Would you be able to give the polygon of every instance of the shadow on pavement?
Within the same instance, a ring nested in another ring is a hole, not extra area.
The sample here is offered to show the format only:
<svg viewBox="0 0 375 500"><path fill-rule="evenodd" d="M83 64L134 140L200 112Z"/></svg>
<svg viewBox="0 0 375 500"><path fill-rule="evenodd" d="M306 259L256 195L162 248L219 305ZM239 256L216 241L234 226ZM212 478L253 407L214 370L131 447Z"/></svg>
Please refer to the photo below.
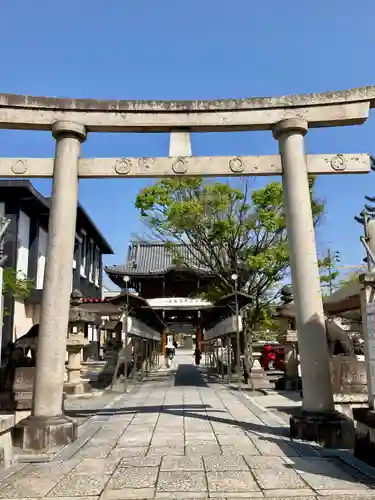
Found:
<svg viewBox="0 0 375 500"><path fill-rule="evenodd" d="M276 405L272 405L274 406L269 406L268 409L272 411L277 411L284 414L292 416L296 416L300 413L301 409L300 406L288 406Z"/></svg>
<svg viewBox="0 0 375 500"><path fill-rule="evenodd" d="M336 479L342 480L344 474L347 481L375 485L375 481L370 476L365 475L338 459L332 458L322 458L318 452L312 453L314 450L309 444L301 442L293 442L293 447L284 439L289 437L288 429L284 427L279 427L269 426L265 424L261 425L249 422L239 421L217 416L218 412L227 413L226 410L209 409L209 405L198 405L175 405L155 406L133 407L107 410L103 410L97 413L103 415L107 415L146 414L159 413L167 415L173 415L182 417L194 418L201 420L226 424L229 426L237 426L243 429L251 440L252 437L271 443L275 443L287 458L289 463L285 463L285 468L297 469L300 472L312 474L319 474ZM82 411L73 412L66 412L72 417L82 416ZM216 415L209 415L212 411ZM267 434L267 436L259 436L262 434ZM275 434L272 438L269 434ZM272 455L268 458L272 461Z"/></svg>
<svg viewBox="0 0 375 500"><path fill-rule="evenodd" d="M204 387L208 387L207 383L204 380L201 374L196 367L190 364L179 364L177 370L175 374L175 379L174 386L185 386Z"/></svg>
<svg viewBox="0 0 375 500"><path fill-rule="evenodd" d="M152 414L171 415L193 419L202 420L207 422L224 424L230 426L240 427L250 439L254 437L254 443L256 447L256 439L271 443L275 443L287 458L289 463L284 464L286 468L293 468L304 473L318 474L342 481L344 475L346 480L358 484L362 483L375 485L374 480L370 477L363 474L339 459L325 459L319 454L319 447L298 441L286 441L289 437L289 430L286 426L270 425L262 421L262 416L258 417L261 423L247 422L219 416L220 413L227 414L227 410L219 410L205 404L189 404L183 405L179 404L172 405L141 406L93 410L69 410L65 413L74 418L78 418L91 415L111 416L133 414ZM205 373L205 368L198 370L192 364L181 364L174 373L169 373L175 376L174 386L182 386L209 387L200 372ZM290 412L295 409L288 407L281 410ZM272 455L268 458L272 461Z"/></svg>

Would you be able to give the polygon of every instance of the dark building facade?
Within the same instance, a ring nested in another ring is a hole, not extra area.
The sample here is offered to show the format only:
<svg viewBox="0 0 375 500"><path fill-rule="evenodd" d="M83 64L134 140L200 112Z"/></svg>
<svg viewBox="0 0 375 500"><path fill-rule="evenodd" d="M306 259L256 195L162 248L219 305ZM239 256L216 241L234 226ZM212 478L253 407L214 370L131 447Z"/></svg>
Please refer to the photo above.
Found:
<svg viewBox="0 0 375 500"><path fill-rule="evenodd" d="M11 220L5 237L4 252L7 256L5 267L16 269L19 275L33 280L34 288L26 300L15 299L10 292L6 293L4 297L4 308L6 312L3 323L2 346L6 345L8 341L19 337L28 331L32 325L39 322L40 306L43 287L47 245L50 199L45 197L35 189L29 181L0 181L0 216ZM72 288L80 290L85 297L102 297L103 255L113 253L112 249L82 206L78 205L77 210L76 236L74 258L72 262L73 283Z"/></svg>

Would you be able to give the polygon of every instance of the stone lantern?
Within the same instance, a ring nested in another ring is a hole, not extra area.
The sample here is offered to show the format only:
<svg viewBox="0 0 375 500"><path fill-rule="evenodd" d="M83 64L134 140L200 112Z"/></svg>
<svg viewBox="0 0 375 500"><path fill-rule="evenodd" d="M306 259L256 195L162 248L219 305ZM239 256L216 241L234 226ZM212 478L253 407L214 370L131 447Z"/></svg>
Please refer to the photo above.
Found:
<svg viewBox="0 0 375 500"><path fill-rule="evenodd" d="M80 307L83 296L80 291L74 290L71 295L68 332L66 349L68 353L68 363L67 367L68 379L64 386L64 392L67 394L81 394L91 392L91 386L85 381L81 379L81 352L84 346L88 344L88 340L84 337L85 325L90 323L94 323L96 319L95 313L87 312Z"/></svg>
<svg viewBox="0 0 375 500"><path fill-rule="evenodd" d="M274 317L278 318L280 326L280 333L277 338L278 342L284 346L284 353L285 373L284 377L277 382L276 386L278 389L293 390L298 390L301 384L298 367L299 363L297 354L298 340L296 327L294 299L292 291L290 287L286 286L281 290L281 296L283 304L277 307Z"/></svg>
<svg viewBox="0 0 375 500"><path fill-rule="evenodd" d="M104 323L103 328L106 332L106 344L104 348L104 357L105 365L101 373L102 377L112 377L117 365L118 354L121 349L122 345L122 339L121 337L122 333L121 315L109 315L109 320Z"/></svg>

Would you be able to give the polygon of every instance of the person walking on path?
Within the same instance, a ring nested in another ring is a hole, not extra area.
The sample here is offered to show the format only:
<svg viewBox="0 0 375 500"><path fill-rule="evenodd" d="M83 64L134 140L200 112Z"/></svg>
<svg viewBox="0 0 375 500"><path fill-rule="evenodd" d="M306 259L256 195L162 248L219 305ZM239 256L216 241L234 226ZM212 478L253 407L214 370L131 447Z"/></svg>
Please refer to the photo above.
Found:
<svg viewBox="0 0 375 500"><path fill-rule="evenodd" d="M200 347L196 347L195 351L193 356L195 357L195 364L197 368L200 364L201 358L201 352L199 348Z"/></svg>
<svg viewBox="0 0 375 500"><path fill-rule="evenodd" d="M175 348L172 343L168 343L166 346L166 364L167 368L170 368L175 354Z"/></svg>

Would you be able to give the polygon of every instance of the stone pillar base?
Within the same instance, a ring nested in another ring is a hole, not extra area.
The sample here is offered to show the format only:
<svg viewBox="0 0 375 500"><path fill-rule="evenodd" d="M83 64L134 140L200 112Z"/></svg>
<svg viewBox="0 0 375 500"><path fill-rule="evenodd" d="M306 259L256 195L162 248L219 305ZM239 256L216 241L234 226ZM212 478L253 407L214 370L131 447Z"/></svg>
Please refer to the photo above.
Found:
<svg viewBox="0 0 375 500"><path fill-rule="evenodd" d="M345 415L335 411L327 414L321 413L312 413L303 411L298 415L290 417L290 437L305 441L310 441L319 443L324 448L353 448L354 444L354 421Z"/></svg>
<svg viewBox="0 0 375 500"><path fill-rule="evenodd" d="M39 417L31 416L20 421L13 429L13 445L27 451L36 451L41 452L52 451L61 447L69 444L77 439L77 434L78 424L74 420L62 415L57 417Z"/></svg>
<svg viewBox="0 0 375 500"><path fill-rule="evenodd" d="M65 383L63 388L64 392L67 396L72 395L77 395L90 393L92 392L92 388L88 382L82 380L78 382L69 382Z"/></svg>
<svg viewBox="0 0 375 500"><path fill-rule="evenodd" d="M354 456L373 467L375 466L375 411L368 408L353 408L353 417L356 422L354 452Z"/></svg>

